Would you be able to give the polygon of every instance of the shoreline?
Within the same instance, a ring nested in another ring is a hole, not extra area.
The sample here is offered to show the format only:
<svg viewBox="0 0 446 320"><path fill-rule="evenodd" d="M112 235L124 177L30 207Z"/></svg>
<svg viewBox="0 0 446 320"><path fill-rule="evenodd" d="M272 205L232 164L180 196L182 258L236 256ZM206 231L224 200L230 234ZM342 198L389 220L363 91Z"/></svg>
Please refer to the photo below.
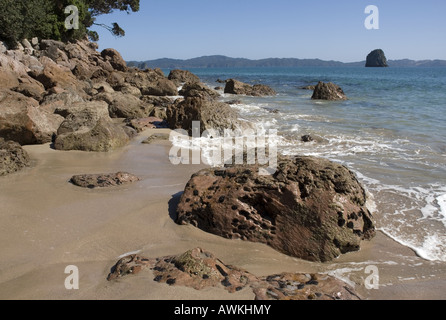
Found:
<svg viewBox="0 0 446 320"><path fill-rule="evenodd" d="M202 231L192 226L179 226L173 221L176 202L191 175L206 166L202 165L173 166L168 160L169 141L157 141L147 146L140 143L152 133L169 132L169 129L150 129L136 136L128 146L110 153L61 152L50 149L49 144L25 147L33 161L33 166L15 174L0 178L0 200L3 206L1 233L0 299L62 300L87 299L205 300L252 300L254 295L247 289L231 295L220 287L199 291L189 288L160 284L154 281L151 271L111 282L106 281L110 269L122 255L135 252L147 257L158 257L180 253L198 247L209 250L225 263L235 265L258 276L287 272L328 273L354 285L362 298L373 300L427 299L443 299L446 285L446 268L445 263L423 260L411 249L400 244L379 230L374 240L362 242L361 251L346 254L329 263L313 263L284 255L265 245L222 238ZM127 171L140 177L141 181L122 187L100 190L86 190L74 186L67 181L75 174L116 172ZM68 264L79 267L80 279L80 290L66 290L63 284L67 275L63 272ZM376 266L379 272L379 290L367 290L364 285L368 275L365 271L366 266Z"/></svg>

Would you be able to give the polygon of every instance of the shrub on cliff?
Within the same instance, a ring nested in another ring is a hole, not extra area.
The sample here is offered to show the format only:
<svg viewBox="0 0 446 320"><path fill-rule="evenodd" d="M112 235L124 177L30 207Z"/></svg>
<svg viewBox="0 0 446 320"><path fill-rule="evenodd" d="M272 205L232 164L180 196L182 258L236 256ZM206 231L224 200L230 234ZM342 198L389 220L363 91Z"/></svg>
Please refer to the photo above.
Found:
<svg viewBox="0 0 446 320"><path fill-rule="evenodd" d="M95 23L96 17L103 14L108 14L116 10L131 12L139 11L139 0L108 0L104 1L94 0L29 0L25 1L9 0L0 0L0 40L5 41L9 47L14 47L18 41L27 38L38 37L44 39L50 39L68 41L81 39L87 35L93 40L98 40L98 36L96 32L87 29L94 25L99 25L106 28L116 36L123 36L125 33L116 22L109 26ZM65 21L70 14L65 13L65 8L70 5L75 5L78 11L79 28L66 29L65 25Z"/></svg>

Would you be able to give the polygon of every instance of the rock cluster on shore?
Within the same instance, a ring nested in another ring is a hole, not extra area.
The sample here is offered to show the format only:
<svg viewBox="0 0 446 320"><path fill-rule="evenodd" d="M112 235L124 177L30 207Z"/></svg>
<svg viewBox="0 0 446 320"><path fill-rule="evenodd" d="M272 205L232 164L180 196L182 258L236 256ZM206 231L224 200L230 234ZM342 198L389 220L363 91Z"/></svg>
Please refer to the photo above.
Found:
<svg viewBox="0 0 446 320"><path fill-rule="evenodd" d="M113 267L107 279L111 281L130 275L137 275L144 271L153 271L154 281L173 286L183 286L201 290L212 287L218 287L232 293L246 289L252 290L255 300L356 300L361 299L349 285L331 276L320 274L311 274L289 273L277 274L264 277L258 277L240 268L226 264L209 252L200 248L196 248L182 254L155 258L147 258L137 255L129 255L119 260Z"/></svg>
<svg viewBox="0 0 446 320"><path fill-rule="evenodd" d="M235 111L228 105L216 100L220 94L203 84L197 76L186 70L172 70L167 78L160 69L146 69L128 68L121 55L115 49L108 49L98 52L96 44L85 40L74 43L65 43L57 41L33 39L31 42L24 40L24 44L16 50L9 50L2 44L0 56L0 138L23 145L52 143L56 150L73 150L105 152L125 146L137 132L153 127L168 126L172 129L184 129L190 132L192 121L200 121L202 131L207 129L234 128L240 125Z"/></svg>

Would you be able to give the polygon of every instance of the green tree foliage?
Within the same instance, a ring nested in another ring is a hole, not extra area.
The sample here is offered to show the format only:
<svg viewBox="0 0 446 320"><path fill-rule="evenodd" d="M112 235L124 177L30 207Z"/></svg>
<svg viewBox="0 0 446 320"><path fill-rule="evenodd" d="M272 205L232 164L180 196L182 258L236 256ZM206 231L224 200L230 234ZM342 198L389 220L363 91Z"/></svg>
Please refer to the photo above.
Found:
<svg viewBox="0 0 446 320"><path fill-rule="evenodd" d="M115 1L107 0L103 1L95 0L0 0L0 40L5 41L9 47L14 47L17 41L27 38L38 37L42 39L52 39L64 41L71 41L80 39L87 36L93 41L97 41L99 38L97 32L88 29L93 25L98 25L104 27L116 36L124 36L125 32L116 22L109 26L95 23L97 16L111 13L115 10L126 11L127 13L139 11L139 0L125 0ZM79 17L79 28L67 30L65 26L65 21L68 15L65 12L65 8L70 5L77 6Z"/></svg>

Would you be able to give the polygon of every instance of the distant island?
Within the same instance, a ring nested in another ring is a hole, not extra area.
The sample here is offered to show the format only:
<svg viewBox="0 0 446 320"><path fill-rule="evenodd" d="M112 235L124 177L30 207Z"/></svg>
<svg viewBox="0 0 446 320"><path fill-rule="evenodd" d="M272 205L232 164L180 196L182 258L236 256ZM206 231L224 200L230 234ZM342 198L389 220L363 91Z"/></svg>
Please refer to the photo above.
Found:
<svg viewBox="0 0 446 320"><path fill-rule="evenodd" d="M201 68L226 68L249 67L365 67L365 61L345 63L338 61L326 61L318 59L277 58L271 58L256 60L252 60L244 58L233 58L221 55L213 55L211 56L204 56L186 60L165 58L145 61L127 61L128 67L137 67L141 69L151 68L174 69ZM388 60L389 67L446 67L446 60L422 60L418 61L406 59L400 60Z"/></svg>

